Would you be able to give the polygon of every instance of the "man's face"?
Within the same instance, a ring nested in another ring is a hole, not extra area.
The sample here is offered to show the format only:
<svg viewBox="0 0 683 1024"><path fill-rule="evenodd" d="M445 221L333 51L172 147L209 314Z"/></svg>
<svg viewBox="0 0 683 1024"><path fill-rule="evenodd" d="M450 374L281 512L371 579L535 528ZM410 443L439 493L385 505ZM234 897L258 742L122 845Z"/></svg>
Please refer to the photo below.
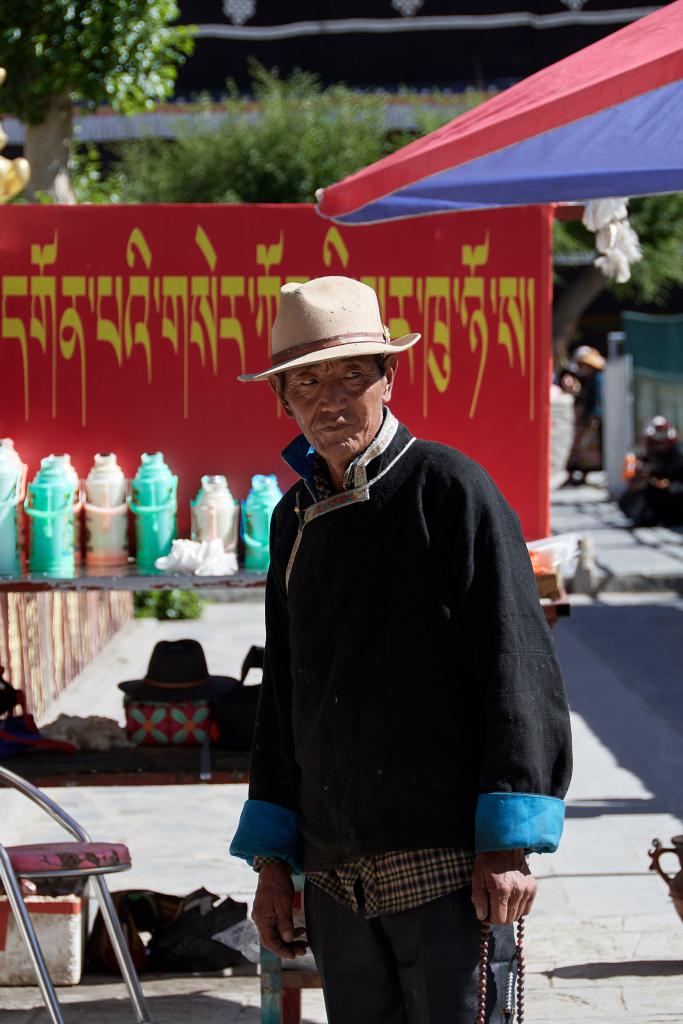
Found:
<svg viewBox="0 0 683 1024"><path fill-rule="evenodd" d="M301 431L320 456L331 466L346 466L368 446L381 426L383 403L389 401L395 370L396 356L386 358L383 374L373 356L364 356L355 358L341 358L313 364L287 371L280 398L287 413L295 419Z"/></svg>

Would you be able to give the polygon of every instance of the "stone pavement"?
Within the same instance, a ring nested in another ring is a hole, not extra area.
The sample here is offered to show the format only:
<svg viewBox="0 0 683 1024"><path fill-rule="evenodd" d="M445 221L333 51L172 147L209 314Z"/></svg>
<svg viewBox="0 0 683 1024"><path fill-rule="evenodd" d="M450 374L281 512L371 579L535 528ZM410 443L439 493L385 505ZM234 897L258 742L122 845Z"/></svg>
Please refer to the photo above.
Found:
<svg viewBox="0 0 683 1024"><path fill-rule="evenodd" d="M562 1020L565 1024L675 1024L683 1022L683 925L677 918L663 882L648 870L647 849L654 835L665 841L683 830L680 781L683 776L680 712L680 645L683 603L674 593L631 594L606 592L595 598L574 596L572 619L559 621L554 633L572 707L576 770L568 796L566 831L558 854L530 858L540 884L537 904L527 926L527 1016L530 1021ZM126 842L132 850L135 868L114 882L116 887L150 887L181 894L201 885L248 901L253 894L254 874L225 854L246 790L241 786L193 786L55 790L51 793L94 834ZM263 611L260 603L213 605L200 623L133 622L126 627L48 712L109 714L120 719L120 695L113 683L144 671L152 644L161 637L195 636L205 644L211 671L235 674L248 644L262 639ZM258 1024L258 979L242 976L143 977L155 1024ZM87 977L79 987L61 991L69 1023L117 1024L133 1019L121 985L107 979ZM554 523L557 529L573 529L580 521L595 534L598 563L604 552L633 544L631 536L615 535L613 549L601 542L610 515L594 488L587 488L589 509L581 511L578 489L554 495ZM32 810L0 790L0 817L4 842L30 842L46 836L46 826ZM47 1020L35 988L0 989L1 1024L42 1024ZM322 1024L326 1019L319 991L304 993L304 1020ZM642 644L633 633L636 622L644 624Z"/></svg>
<svg viewBox="0 0 683 1024"><path fill-rule="evenodd" d="M677 919L663 882L647 869L647 849L654 835L665 841L682 830L672 811L681 812L683 761L680 727L663 718L587 643L582 627L570 619L556 627L556 642L572 707L575 771L567 802L567 820L560 850L551 857L534 857L532 867L539 879L538 907L528 923L529 995L529 1019L575 1021L636 1021L646 1024L683 1020L683 926ZM594 602L584 599L585 618ZM683 625L683 604L676 608Z"/></svg>
<svg viewBox="0 0 683 1024"><path fill-rule="evenodd" d="M647 591L670 590L683 594L683 526L671 529L662 527L633 529L616 504L610 501L603 484L602 474L589 474L589 485L556 489L552 492L551 520L554 533L577 532L591 540L595 562L595 588L596 592L619 591Z"/></svg>

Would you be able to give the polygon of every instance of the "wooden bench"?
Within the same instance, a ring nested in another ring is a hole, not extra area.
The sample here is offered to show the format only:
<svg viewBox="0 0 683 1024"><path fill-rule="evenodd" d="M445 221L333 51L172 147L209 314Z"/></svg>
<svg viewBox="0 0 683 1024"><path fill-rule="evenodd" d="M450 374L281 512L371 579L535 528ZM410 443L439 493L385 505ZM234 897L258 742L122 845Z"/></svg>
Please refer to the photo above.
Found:
<svg viewBox="0 0 683 1024"><path fill-rule="evenodd" d="M261 1024L301 1024L301 990L305 988L321 988L320 976L317 971L310 969L283 969L281 960L274 954L262 947L260 960L261 976Z"/></svg>
<svg viewBox="0 0 683 1024"><path fill-rule="evenodd" d="M102 752L78 751L74 754L36 750L24 752L12 760L20 774L38 787L58 786L96 786L165 785L247 783L250 755L211 749L209 763L202 764L201 748L196 747L139 746Z"/></svg>

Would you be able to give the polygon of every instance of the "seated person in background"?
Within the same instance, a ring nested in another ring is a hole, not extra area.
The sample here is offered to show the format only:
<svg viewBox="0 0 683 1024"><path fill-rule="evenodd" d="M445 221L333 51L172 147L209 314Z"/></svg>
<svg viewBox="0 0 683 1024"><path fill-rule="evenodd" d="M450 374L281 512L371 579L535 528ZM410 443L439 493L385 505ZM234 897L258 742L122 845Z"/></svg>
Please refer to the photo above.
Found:
<svg viewBox="0 0 683 1024"><path fill-rule="evenodd" d="M627 489L619 500L619 509L638 527L661 525L670 526L683 524L683 452L676 429L662 416L655 416L646 427L640 444L634 453L628 453L625 459L624 476L628 483Z"/></svg>

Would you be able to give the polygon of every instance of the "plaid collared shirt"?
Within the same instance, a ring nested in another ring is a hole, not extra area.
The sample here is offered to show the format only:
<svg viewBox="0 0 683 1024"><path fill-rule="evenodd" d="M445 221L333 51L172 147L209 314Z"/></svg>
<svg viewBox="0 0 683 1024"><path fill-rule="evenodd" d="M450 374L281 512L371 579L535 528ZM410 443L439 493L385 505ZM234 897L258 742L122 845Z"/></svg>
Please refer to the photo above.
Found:
<svg viewBox="0 0 683 1024"><path fill-rule="evenodd" d="M371 917L408 910L452 892L469 884L474 861L474 853L452 849L423 849L410 851L398 851L361 858L333 869L308 874L307 878L326 893L356 912Z"/></svg>
<svg viewBox="0 0 683 1024"><path fill-rule="evenodd" d="M433 848L407 851L395 851L361 858L331 869L308 873L307 878L326 893L355 912L371 917L408 910L452 892L469 884L475 856L469 851L446 848ZM319 501L334 495L327 465L322 458L316 455L313 466L313 480ZM272 858L255 857L253 866L257 871ZM347 490L353 482L352 463L345 476L344 486Z"/></svg>
<svg viewBox="0 0 683 1024"><path fill-rule="evenodd" d="M469 884L474 861L474 853L447 848L397 851L360 858L332 869L307 873L307 879L342 904L368 918L408 910L452 892ZM266 864L276 862L277 858L255 856L252 864L257 872Z"/></svg>

